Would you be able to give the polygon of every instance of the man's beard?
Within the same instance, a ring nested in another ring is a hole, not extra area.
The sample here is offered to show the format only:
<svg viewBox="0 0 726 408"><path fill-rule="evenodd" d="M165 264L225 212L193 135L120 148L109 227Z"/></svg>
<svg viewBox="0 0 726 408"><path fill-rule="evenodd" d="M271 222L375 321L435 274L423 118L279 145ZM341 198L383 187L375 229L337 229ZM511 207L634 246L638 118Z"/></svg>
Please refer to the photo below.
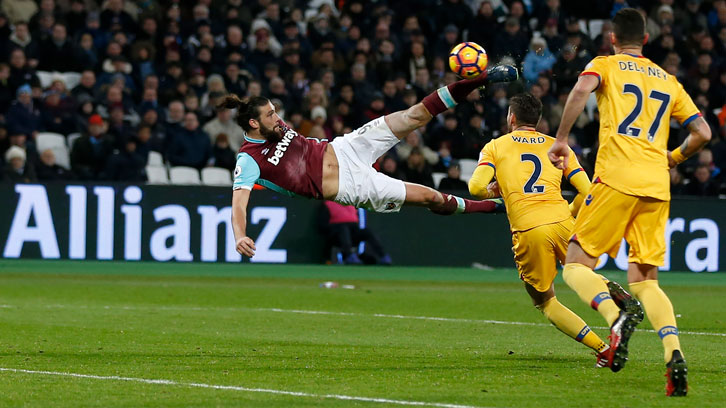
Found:
<svg viewBox="0 0 726 408"><path fill-rule="evenodd" d="M260 122L260 129L259 129L261 136L265 138L269 142L278 142L282 139L282 135L281 131L277 125L273 128L268 128Z"/></svg>

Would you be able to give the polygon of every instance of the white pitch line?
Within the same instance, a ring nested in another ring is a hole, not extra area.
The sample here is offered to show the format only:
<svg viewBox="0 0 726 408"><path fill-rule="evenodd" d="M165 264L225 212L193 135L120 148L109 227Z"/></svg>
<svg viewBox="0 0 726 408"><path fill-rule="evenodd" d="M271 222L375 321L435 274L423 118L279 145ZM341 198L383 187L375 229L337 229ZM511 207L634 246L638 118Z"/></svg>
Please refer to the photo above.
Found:
<svg viewBox="0 0 726 408"><path fill-rule="evenodd" d="M369 314L342 312L319 311L271 308L256 308L254 309L243 309L246 310L267 311L271 312L322 315L354 316L361 317L371 316L385 318L420 320L437 321L492 324L530 326L551 327L551 324L543 323L508 321L477 319L449 318L441 317L401 315L379 314L381 313ZM710 332L702 332L680 331L680 334L711 336L726 337L726 333ZM656 331L651 329L635 329L638 331L656 333ZM597 326L591 326L591 328L609 330L609 327Z"/></svg>
<svg viewBox="0 0 726 408"><path fill-rule="evenodd" d="M482 407L454 404L390 399L384 398L363 397L334 394L316 394L303 392L258 388L253 388L238 386L220 385L199 383L185 382L163 379L151 379L116 376L105 376L73 373L6 368L0 367L0 372L6 372L43 375L68 377L88 379L131 382L147 384L163 385L237 391L303 397L332 399L350 401L368 402L410 406L418 406L442 408L486 408Z"/></svg>
<svg viewBox="0 0 726 408"><path fill-rule="evenodd" d="M466 323L481 324L490 324L524 326L548 327L552 324L544 323L492 320L482 319L471 319L407 315L374 313L372 314L345 312L272 308L219 307L179 306L108 306L100 306L106 310L118 309L121 310L141 310L190 311L224 310L231 311L251 311L316 315L363 317L371 317L400 319ZM704 336L726 337L726 333L712 332L678 331L680 334ZM55 304L53 305L45 305L46 308L63 308L90 309L87 305L71 305ZM644 332L657 333L654 329L636 329L636 331ZM609 330L609 327L601 326L589 326L595 329ZM18 306L6 305L1 307L14 308Z"/></svg>

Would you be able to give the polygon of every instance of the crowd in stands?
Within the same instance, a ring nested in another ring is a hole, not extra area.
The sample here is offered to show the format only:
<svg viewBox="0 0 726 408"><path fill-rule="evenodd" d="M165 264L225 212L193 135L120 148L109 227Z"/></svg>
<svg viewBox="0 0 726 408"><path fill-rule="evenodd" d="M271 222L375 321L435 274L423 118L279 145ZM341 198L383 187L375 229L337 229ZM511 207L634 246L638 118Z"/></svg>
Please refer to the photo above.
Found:
<svg viewBox="0 0 726 408"><path fill-rule="evenodd" d="M61 180L145 182L149 152L159 152L168 166L234 168L236 152L245 136L230 112L214 109L225 93L268 96L288 123L305 136L330 139L346 133L379 116L409 107L437 88L458 79L447 67L448 51L460 41L474 41L487 48L490 64L511 63L521 68L522 80L472 93L467 101L432 121L426 128L411 134L375 164L380 171L395 177L434 187L433 173L448 173L442 188L462 189L460 161L475 159L486 142L505 133L508 96L529 90L544 103L544 114L537 130L554 135L568 94L586 64L595 56L612 54L609 18L622 7L637 7L645 15L650 40L643 53L681 81L713 129L713 142L697 156L670 172L674 193L704 196L726 194L722 169L726 168L726 0L601 0L591 7L564 8L558 0L21 0L3 0L0 11L0 179L16 182ZM575 124L569 143L592 176L599 128L598 113L592 103ZM38 151L35 138L48 131L68 138L69 166L57 162L52 149ZM678 147L687 133L678 123L671 123L669 148Z"/></svg>

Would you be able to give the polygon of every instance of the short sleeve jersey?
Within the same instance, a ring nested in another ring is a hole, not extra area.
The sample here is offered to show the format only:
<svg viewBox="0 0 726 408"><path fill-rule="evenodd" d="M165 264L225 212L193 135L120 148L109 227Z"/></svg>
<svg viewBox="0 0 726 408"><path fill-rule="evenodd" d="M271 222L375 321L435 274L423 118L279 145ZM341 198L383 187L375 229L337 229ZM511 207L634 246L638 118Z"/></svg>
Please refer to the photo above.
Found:
<svg viewBox="0 0 726 408"><path fill-rule="evenodd" d="M556 139L535 131L514 131L491 141L485 145L480 154L478 165L491 166L494 170L507 209L507 213L512 231L525 231L543 225L562 221L572 217L567 202L561 195L561 185L563 171L550 164L547 153ZM569 179L576 173L583 171L574 153L571 149L567 167L563 174Z"/></svg>
<svg viewBox="0 0 726 408"><path fill-rule="evenodd" d="M593 75L599 79L599 85L596 90L597 104L600 116L599 149L596 160L595 179L625 194L664 200L670 200L670 187L667 156L667 146L671 117L686 126L701 114L678 80L647 58L628 54L619 54L605 57L595 57L580 75Z"/></svg>
<svg viewBox="0 0 726 408"><path fill-rule="evenodd" d="M323 198L322 187L322 163L327 141L311 138L305 138L293 130L288 130L280 140L276 142L253 139L246 137L238 153L234 176L233 189L251 189L256 184L289 196L300 196L319 199Z"/></svg>

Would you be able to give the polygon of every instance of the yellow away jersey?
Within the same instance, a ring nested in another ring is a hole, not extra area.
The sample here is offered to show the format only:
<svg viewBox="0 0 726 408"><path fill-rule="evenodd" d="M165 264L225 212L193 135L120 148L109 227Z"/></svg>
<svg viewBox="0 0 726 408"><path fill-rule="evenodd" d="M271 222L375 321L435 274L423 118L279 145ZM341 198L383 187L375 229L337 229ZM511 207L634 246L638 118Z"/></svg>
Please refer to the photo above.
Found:
<svg viewBox="0 0 726 408"><path fill-rule="evenodd" d="M550 163L547 153L555 138L533 131L516 131L502 136L486 144L480 153L479 165L487 165L494 168L497 180L506 205L507 213L512 231L524 231L538 226L562 221L571 217L567 201L561 196L561 181L564 173ZM570 151L568 166L564 174L568 179L582 170L574 152Z"/></svg>
<svg viewBox="0 0 726 408"><path fill-rule="evenodd" d="M594 75L601 81L596 91L597 103L600 115L599 148L597 156L594 178L625 194L664 200L670 199L667 153L667 143L669 135L669 123L672 116L685 126L700 116L700 112L677 79L646 58L628 54L618 54L605 57L595 57L580 75Z"/></svg>

